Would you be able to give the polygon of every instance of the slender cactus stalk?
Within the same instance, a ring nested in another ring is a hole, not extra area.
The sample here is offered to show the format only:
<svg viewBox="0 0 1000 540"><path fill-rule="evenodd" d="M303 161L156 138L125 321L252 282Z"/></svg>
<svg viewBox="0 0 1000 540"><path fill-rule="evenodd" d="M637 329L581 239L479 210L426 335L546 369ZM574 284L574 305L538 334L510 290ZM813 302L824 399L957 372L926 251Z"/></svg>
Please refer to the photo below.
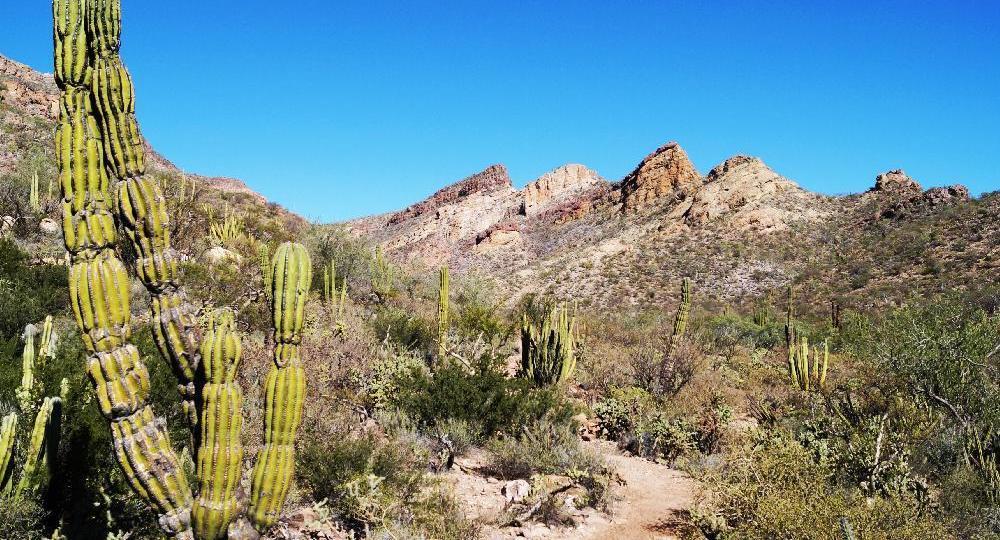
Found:
<svg viewBox="0 0 1000 540"><path fill-rule="evenodd" d="M36 416L30 436L26 459L22 469L21 478L16 489L16 494L20 495L26 491L35 490L48 481L49 476L48 457L57 449L60 426L62 403L60 397L47 397L44 401Z"/></svg>
<svg viewBox="0 0 1000 540"><path fill-rule="evenodd" d="M25 343L22 353L22 367L21 382L15 392L20 408L22 412L30 410L32 404L37 393L35 389L35 365L36 361L35 342L34 336L37 331L33 325L27 325L24 335Z"/></svg>
<svg viewBox="0 0 1000 540"><path fill-rule="evenodd" d="M438 327L437 331L438 351L437 358L439 362L446 358L448 344L449 316L449 270L447 266L442 266L439 271L438 310Z"/></svg>
<svg viewBox="0 0 1000 540"><path fill-rule="evenodd" d="M39 193L39 176L36 169L32 174L32 178L30 183L29 202L30 208L35 212L39 212L42 210Z"/></svg>
<svg viewBox="0 0 1000 540"><path fill-rule="evenodd" d="M18 422L18 415L14 411L4 416L0 424L0 496L9 494L13 485L13 460Z"/></svg>
<svg viewBox="0 0 1000 540"><path fill-rule="evenodd" d="M819 381L818 381L820 388L825 388L829 361L829 340L824 340L823 349L823 357L821 371L820 369Z"/></svg>

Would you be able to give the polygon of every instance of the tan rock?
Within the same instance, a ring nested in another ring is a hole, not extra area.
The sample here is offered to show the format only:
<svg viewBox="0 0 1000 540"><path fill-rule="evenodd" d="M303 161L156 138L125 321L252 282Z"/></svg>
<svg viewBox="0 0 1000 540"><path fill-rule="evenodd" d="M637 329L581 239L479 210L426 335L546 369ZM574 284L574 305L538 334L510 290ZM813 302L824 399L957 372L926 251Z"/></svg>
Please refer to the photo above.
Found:
<svg viewBox="0 0 1000 540"><path fill-rule="evenodd" d="M574 199L580 196L596 186L606 183L596 172L582 165L576 164L567 164L547 173L525 186L522 192L521 214L529 217L537 215Z"/></svg>
<svg viewBox="0 0 1000 540"><path fill-rule="evenodd" d="M670 142L645 157L632 172L622 180L620 188L622 209L627 212L640 209L664 198L685 199L702 185L703 180L682 148L675 142Z"/></svg>

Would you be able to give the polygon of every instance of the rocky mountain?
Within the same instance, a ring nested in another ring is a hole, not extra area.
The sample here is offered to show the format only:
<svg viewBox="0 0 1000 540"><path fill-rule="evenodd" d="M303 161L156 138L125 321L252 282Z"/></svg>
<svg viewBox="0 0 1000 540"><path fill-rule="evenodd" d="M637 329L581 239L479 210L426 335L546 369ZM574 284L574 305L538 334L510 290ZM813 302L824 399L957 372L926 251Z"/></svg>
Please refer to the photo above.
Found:
<svg viewBox="0 0 1000 540"><path fill-rule="evenodd" d="M996 200L971 201L967 189L959 185L926 190L899 170L877 175L874 187L864 194L834 197L809 192L752 156L733 156L702 176L677 142L668 142L646 156L622 179L612 184L581 164L563 165L516 190L503 165L495 165L445 188L400 212L346 222L348 230L381 245L400 262L426 267L446 264L460 271L479 272L498 281L510 298L533 292L598 304L642 306L672 302L681 276L692 276L706 296L729 302L753 299L794 282L810 282L814 290L871 301L864 293L899 281L902 268L885 268L885 249L906 251L906 240L891 233L922 227L950 212L977 206L988 215L996 215ZM989 228L977 252L988 265L996 265L1000 243L994 226ZM930 253L930 245L924 251L908 254L908 272ZM933 256L958 262L949 248ZM905 279L931 281L923 274ZM855 284L844 280L844 276L855 275Z"/></svg>

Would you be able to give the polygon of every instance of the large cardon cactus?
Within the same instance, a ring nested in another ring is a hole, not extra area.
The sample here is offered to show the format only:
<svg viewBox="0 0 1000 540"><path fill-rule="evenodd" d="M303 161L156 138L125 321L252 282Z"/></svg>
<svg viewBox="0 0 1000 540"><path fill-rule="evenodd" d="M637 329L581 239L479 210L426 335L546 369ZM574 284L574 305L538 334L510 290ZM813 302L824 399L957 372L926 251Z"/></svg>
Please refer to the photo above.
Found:
<svg viewBox="0 0 1000 540"><path fill-rule="evenodd" d="M299 244L284 244L274 263L275 367L265 389L265 445L258 460L249 501L242 494L242 393L234 377L240 361L240 338L231 312L218 312L204 336L194 309L178 283L178 256L171 247L169 215L159 183L146 175L145 144L136 121L133 80L120 58L121 0L54 0L55 78L61 93L59 121L56 132L57 162L62 195L64 243L70 256L70 300L89 355L87 371L93 382L99 408L110 424L117 460L132 488L158 512L163 532L177 539L254 538L257 534L243 514L250 503L250 518L260 531L276 521L291 481L292 443L302 412L304 377L298 353L308 282L300 277L311 273L308 255ZM150 294L153 335L160 352L169 362L177 378L180 395L191 426L199 489L196 498L182 470L162 417L156 416L149 403L150 377L139 352L131 343L130 269ZM117 222L136 258L129 269L117 255ZM292 269L278 267L278 260L291 260ZM295 286L286 291L288 278Z"/></svg>

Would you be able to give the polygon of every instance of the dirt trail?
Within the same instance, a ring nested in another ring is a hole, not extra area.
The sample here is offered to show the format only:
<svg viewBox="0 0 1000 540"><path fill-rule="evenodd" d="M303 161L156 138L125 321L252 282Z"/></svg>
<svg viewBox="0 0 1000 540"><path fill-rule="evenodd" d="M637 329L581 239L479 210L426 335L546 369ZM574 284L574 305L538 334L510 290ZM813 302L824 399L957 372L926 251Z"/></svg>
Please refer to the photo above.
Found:
<svg viewBox="0 0 1000 540"><path fill-rule="evenodd" d="M590 442L602 453L626 483L618 492L621 498L609 523L595 523L580 530L581 538L595 540L627 539L646 540L676 539L683 526L679 519L679 513L690 508L697 488L696 482L683 472L639 458L621 455L613 443L605 441Z"/></svg>

